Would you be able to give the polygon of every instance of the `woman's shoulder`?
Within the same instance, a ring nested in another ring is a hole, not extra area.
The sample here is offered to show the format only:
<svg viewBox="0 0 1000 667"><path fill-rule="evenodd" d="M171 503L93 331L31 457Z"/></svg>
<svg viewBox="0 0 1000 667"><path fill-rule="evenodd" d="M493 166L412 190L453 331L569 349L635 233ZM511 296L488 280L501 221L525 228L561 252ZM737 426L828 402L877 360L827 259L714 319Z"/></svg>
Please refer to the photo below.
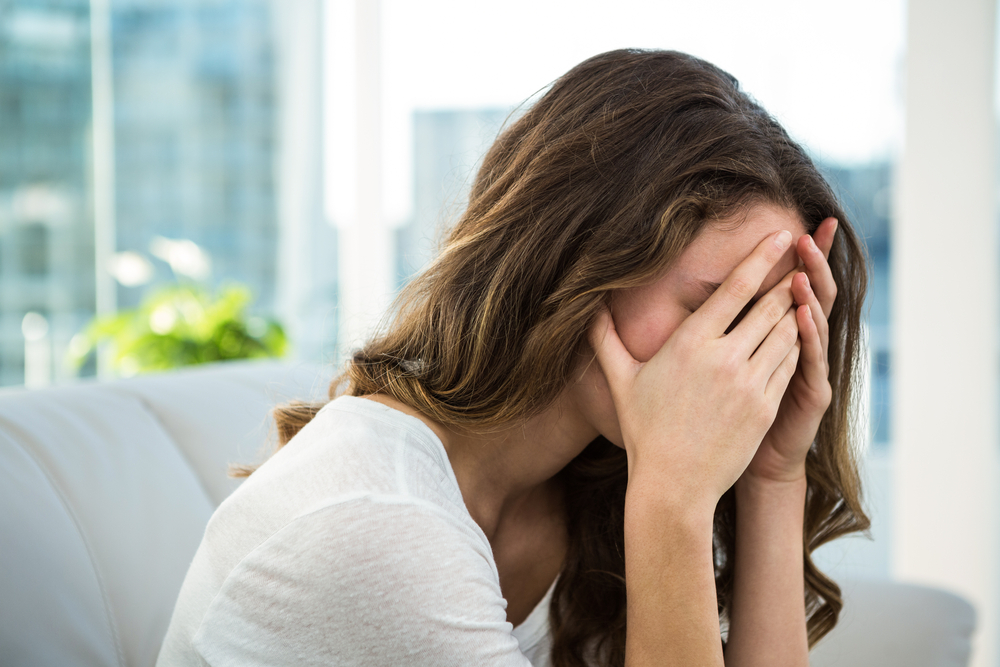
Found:
<svg viewBox="0 0 1000 667"><path fill-rule="evenodd" d="M204 540L210 543L218 538L227 545L227 553L245 554L293 522L320 508L356 501L363 497L425 506L448 515L455 522L475 530L444 449L437 437L421 421L371 401L354 397L341 397L329 403L287 444L262 465L216 510L207 527Z"/></svg>
<svg viewBox="0 0 1000 667"><path fill-rule="evenodd" d="M461 495L446 453L438 437L420 420L365 398L345 396L331 401L286 445L277 452L244 483L246 493L252 494L278 487L282 494L293 493L312 497L309 506L339 495L352 495L362 492L385 494L413 495L438 503L460 501Z"/></svg>

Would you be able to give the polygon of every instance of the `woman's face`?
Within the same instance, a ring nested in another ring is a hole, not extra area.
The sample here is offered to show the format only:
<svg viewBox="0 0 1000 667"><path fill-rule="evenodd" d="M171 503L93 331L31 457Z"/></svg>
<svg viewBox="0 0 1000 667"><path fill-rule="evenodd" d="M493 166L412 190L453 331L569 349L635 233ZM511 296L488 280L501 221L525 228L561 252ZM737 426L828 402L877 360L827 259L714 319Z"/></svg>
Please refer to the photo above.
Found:
<svg viewBox="0 0 1000 667"><path fill-rule="evenodd" d="M806 231L797 213L775 205L763 204L752 207L743 219L708 225L703 230L661 277L651 284L621 291L612 297L611 310L617 332L625 347L637 361L644 362L652 358L685 319L698 309L739 263L743 261L764 238L777 231L788 230L793 234L793 241L785 255L766 277L757 294L757 299L775 286L786 274L797 266L796 242ZM623 444L614 409L603 373L596 362L589 364L576 388L582 414L590 416L597 431L619 446Z"/></svg>

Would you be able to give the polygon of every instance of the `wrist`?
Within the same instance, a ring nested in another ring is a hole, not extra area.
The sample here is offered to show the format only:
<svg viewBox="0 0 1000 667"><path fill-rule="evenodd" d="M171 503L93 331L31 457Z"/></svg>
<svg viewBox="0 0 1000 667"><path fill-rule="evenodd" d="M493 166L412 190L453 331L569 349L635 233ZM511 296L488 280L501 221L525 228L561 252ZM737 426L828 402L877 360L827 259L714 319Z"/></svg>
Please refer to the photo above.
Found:
<svg viewBox="0 0 1000 667"><path fill-rule="evenodd" d="M753 483L768 486L773 484L780 485L802 482L806 477L806 458L809 450L809 446L801 446L789 447L780 443L772 442L766 437L761 443L753 460L741 476L739 480L746 480Z"/></svg>
<svg viewBox="0 0 1000 667"><path fill-rule="evenodd" d="M665 530L682 532L692 536L698 535L711 537L714 523L714 511L719 498L712 498L710 494L691 493L663 480L653 478L643 479L633 475L629 480L626 492L625 505L625 521L634 525L656 525Z"/></svg>
<svg viewBox="0 0 1000 667"><path fill-rule="evenodd" d="M764 477L752 473L749 470L742 475L734 486L737 503L744 507L758 503L772 506L777 503L800 507L804 506L805 498L808 484L803 465L801 474L780 478Z"/></svg>
<svg viewBox="0 0 1000 667"><path fill-rule="evenodd" d="M628 614L627 663L638 665L673 664L722 665L722 660L713 554L712 512L706 510L703 502L688 503L664 476L649 475L641 479L631 475L625 501L624 546Z"/></svg>
<svg viewBox="0 0 1000 667"><path fill-rule="evenodd" d="M692 526L713 525L715 511L720 495L706 489L704 484L682 484L680 480L691 476L670 476L648 469L638 469L634 468L630 471L626 491L626 513L633 512L656 515Z"/></svg>

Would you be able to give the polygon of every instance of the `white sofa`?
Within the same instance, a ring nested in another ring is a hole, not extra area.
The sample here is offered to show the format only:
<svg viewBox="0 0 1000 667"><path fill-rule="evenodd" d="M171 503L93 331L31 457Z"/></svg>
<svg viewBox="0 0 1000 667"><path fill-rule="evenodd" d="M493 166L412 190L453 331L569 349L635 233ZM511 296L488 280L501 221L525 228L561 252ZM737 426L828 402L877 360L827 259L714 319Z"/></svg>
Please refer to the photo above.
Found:
<svg viewBox="0 0 1000 667"><path fill-rule="evenodd" d="M239 484L225 475L229 462L258 462L273 445L268 414L272 405L294 398L324 398L332 371L315 366L270 363L228 364L110 383L88 383L36 391L13 390L0 393L0 664L4 667L90 666L149 667L154 663L180 585L212 510ZM941 591L884 582L846 582L847 609L841 625L812 652L814 666L945 667L967 665L975 616L967 602Z"/></svg>

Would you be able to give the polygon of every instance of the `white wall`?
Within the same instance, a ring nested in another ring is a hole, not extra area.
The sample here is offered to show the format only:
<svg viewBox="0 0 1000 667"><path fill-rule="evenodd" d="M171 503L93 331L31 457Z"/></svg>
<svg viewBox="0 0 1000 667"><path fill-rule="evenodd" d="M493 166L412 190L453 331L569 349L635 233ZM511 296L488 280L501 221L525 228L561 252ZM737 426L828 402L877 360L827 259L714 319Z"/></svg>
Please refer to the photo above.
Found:
<svg viewBox="0 0 1000 667"><path fill-rule="evenodd" d="M893 231L892 288L893 320L894 472L892 573L899 579L951 589L973 602L980 616L972 665L997 667L998 654L998 586L1000 514L997 409L998 340L998 300L995 120L993 101L995 0L911 0L908 6L904 146L898 172L896 212Z"/></svg>

